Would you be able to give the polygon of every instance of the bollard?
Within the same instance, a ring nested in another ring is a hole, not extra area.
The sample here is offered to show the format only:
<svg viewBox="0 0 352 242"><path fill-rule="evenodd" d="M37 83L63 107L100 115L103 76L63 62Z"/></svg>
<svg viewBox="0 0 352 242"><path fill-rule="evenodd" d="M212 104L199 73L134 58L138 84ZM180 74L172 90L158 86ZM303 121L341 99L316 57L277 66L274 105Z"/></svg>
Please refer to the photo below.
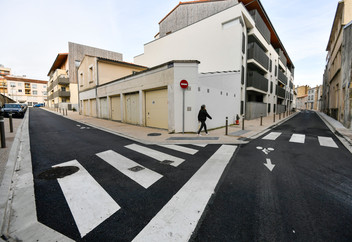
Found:
<svg viewBox="0 0 352 242"><path fill-rule="evenodd" d="M226 117L225 130L225 135L228 135L228 117Z"/></svg>
<svg viewBox="0 0 352 242"><path fill-rule="evenodd" d="M279 113L279 120L281 120L281 113Z"/></svg>
<svg viewBox="0 0 352 242"><path fill-rule="evenodd" d="M67 108L66 110L66 117L67 115Z"/></svg>
<svg viewBox="0 0 352 242"><path fill-rule="evenodd" d="M1 148L6 148L5 132L4 123L4 117L2 116L0 116L0 128L1 144Z"/></svg>
<svg viewBox="0 0 352 242"><path fill-rule="evenodd" d="M273 119L274 124L275 122L275 118L276 114L274 112Z"/></svg>
<svg viewBox="0 0 352 242"><path fill-rule="evenodd" d="M242 118L242 130L244 130L244 115Z"/></svg>
<svg viewBox="0 0 352 242"><path fill-rule="evenodd" d="M262 126L262 120L263 116L261 114L260 119L260 126Z"/></svg>
<svg viewBox="0 0 352 242"><path fill-rule="evenodd" d="M285 112L283 112L283 118L285 118Z"/></svg>
<svg viewBox="0 0 352 242"><path fill-rule="evenodd" d="M9 119L10 133L13 133L13 124L12 113L9 114Z"/></svg>

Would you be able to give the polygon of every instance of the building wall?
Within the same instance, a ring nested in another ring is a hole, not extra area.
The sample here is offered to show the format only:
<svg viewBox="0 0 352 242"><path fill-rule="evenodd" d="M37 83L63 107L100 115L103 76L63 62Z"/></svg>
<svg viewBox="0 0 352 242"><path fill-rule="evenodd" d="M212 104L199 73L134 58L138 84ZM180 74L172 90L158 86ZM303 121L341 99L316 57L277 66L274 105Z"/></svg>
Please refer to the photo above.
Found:
<svg viewBox="0 0 352 242"><path fill-rule="evenodd" d="M342 66L341 70L342 74L342 97L344 105L342 112L343 116L341 120L345 127L352 129L352 21L347 25L345 26L343 35L344 35L343 41L342 58Z"/></svg>

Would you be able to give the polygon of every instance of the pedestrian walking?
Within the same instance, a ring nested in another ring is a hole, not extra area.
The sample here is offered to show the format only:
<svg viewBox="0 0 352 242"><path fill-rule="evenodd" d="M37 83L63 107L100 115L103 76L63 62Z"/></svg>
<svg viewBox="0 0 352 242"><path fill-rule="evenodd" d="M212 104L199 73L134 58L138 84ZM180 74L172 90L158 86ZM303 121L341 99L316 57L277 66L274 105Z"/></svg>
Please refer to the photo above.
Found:
<svg viewBox="0 0 352 242"><path fill-rule="evenodd" d="M208 134L208 133L205 121L206 121L207 117L211 119L213 118L207 113L206 106L203 104L201 107L201 108L198 115L198 120L201 124L199 129L198 132L198 136L202 136L201 135L200 133L204 126L204 129L207 136Z"/></svg>

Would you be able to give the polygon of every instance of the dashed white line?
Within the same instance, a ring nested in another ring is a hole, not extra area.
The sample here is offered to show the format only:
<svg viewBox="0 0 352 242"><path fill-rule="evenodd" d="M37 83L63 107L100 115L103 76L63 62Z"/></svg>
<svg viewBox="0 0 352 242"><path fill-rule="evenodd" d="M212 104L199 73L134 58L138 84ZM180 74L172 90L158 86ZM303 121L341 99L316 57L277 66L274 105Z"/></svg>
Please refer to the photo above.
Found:
<svg viewBox="0 0 352 242"><path fill-rule="evenodd" d="M185 153L193 155L197 153L198 151L198 150L190 148L177 145L159 145L162 147L174 150Z"/></svg>
<svg viewBox="0 0 352 242"><path fill-rule="evenodd" d="M267 140L275 140L283 133L281 132L270 132L269 134L262 138L262 139Z"/></svg>
<svg viewBox="0 0 352 242"><path fill-rule="evenodd" d="M299 134L293 134L290 139L289 142L300 143L305 143L305 135Z"/></svg>
<svg viewBox="0 0 352 242"><path fill-rule="evenodd" d="M318 136L318 139L321 146L336 148L338 148L337 144L334 141L331 137L326 137Z"/></svg>

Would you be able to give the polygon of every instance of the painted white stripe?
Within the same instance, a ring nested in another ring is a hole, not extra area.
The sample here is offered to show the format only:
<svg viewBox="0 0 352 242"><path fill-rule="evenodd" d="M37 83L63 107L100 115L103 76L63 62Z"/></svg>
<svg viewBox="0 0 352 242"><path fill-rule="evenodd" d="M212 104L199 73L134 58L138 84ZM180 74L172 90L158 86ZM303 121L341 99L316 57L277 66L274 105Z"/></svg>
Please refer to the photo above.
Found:
<svg viewBox="0 0 352 242"><path fill-rule="evenodd" d="M267 140L275 140L283 133L279 132L270 132L269 134L262 138L262 139Z"/></svg>
<svg viewBox="0 0 352 242"><path fill-rule="evenodd" d="M121 208L110 196L77 160L73 160L53 167L75 166L79 168L79 171L66 177L57 179L73 216L81 236L82 238L88 233Z"/></svg>
<svg viewBox="0 0 352 242"><path fill-rule="evenodd" d="M331 137L324 137L318 136L318 139L321 146L336 148L338 148L337 144L334 141Z"/></svg>
<svg viewBox="0 0 352 242"><path fill-rule="evenodd" d="M180 158L163 153L152 149L135 144L131 144L126 146L125 147L132 150L150 157L155 159L159 161L164 161L168 160L173 161L170 165L177 167L179 165L186 160Z"/></svg>
<svg viewBox="0 0 352 242"><path fill-rule="evenodd" d="M214 190L224 170L236 149L238 146L222 145L215 153L172 198L160 211L132 241L189 241L190 238L209 200L214 192Z"/></svg>
<svg viewBox="0 0 352 242"><path fill-rule="evenodd" d="M205 147L208 145L206 144L193 144L194 146Z"/></svg>
<svg viewBox="0 0 352 242"><path fill-rule="evenodd" d="M289 142L300 143L305 143L305 135L299 134L293 134L290 139Z"/></svg>
<svg viewBox="0 0 352 242"><path fill-rule="evenodd" d="M198 150L190 148L177 145L159 145L162 147L174 150L185 153L193 155L197 153L198 151Z"/></svg>
<svg viewBox="0 0 352 242"><path fill-rule="evenodd" d="M111 150L110 150L96 154L99 157L105 161L125 175L127 176L145 188L147 188L163 177L163 176L158 173L148 169L137 163ZM140 167L144 168L144 169L137 172L135 172L128 169L137 166L141 166Z"/></svg>

